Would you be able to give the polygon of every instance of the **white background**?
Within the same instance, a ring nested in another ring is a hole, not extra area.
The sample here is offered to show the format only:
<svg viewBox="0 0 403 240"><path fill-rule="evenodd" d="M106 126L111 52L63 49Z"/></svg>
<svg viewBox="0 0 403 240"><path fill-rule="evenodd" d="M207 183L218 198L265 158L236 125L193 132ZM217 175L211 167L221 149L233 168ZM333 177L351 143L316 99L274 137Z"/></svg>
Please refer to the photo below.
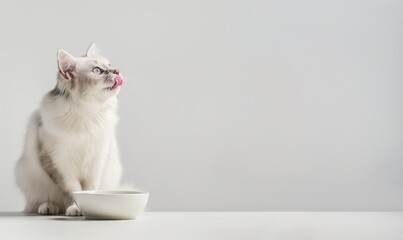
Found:
<svg viewBox="0 0 403 240"><path fill-rule="evenodd" d="M14 166L22 151L25 128L28 116L38 105L42 96L54 87L57 69L56 52L61 47L76 56L83 55L91 42L95 41L105 56L127 76L119 96L120 102L119 114L121 119L117 130L124 170L124 181L150 192L149 211L204 211L315 210L403 210L403 1L313 1L162 1L21 1L1 0L0 5L0 114L0 190L0 210L20 210L23 206L23 197L15 187Z"/></svg>

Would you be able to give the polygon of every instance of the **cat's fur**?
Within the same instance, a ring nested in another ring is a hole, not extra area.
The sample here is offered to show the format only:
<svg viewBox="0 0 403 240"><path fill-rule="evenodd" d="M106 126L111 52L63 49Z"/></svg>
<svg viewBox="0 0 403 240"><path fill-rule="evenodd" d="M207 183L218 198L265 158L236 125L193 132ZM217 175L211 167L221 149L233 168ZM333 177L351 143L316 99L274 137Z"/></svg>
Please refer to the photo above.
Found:
<svg viewBox="0 0 403 240"><path fill-rule="evenodd" d="M80 211L73 201L72 195L73 191L100 189L115 189L119 183L121 174L121 166L118 155L118 149L115 134L117 100L116 96L120 87L115 85L119 72L112 68L107 60L96 53L95 45L92 44L85 57L76 58L63 50L58 50L58 61L59 71L56 87L45 95L39 109L33 113L29 121L23 153L16 166L16 172L17 184L25 195L26 201L25 212L33 212L41 214L53 214L64 213L68 215L81 215ZM98 66L102 71L101 75L98 70L94 70Z"/></svg>

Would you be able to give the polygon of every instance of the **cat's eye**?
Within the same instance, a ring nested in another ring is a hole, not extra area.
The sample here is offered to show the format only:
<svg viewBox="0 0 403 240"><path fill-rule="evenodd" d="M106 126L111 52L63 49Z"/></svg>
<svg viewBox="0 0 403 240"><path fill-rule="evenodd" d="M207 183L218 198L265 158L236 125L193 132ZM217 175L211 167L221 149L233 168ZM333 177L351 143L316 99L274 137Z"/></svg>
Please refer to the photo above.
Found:
<svg viewBox="0 0 403 240"><path fill-rule="evenodd" d="M103 70L98 67L95 67L93 70L93 72L99 75L103 73Z"/></svg>

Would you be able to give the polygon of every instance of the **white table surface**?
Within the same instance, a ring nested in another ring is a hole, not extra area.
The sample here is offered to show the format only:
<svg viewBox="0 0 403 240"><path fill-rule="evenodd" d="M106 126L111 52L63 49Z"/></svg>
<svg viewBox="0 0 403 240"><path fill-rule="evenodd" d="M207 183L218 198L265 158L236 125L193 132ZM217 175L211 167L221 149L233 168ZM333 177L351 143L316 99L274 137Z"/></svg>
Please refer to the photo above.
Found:
<svg viewBox="0 0 403 240"><path fill-rule="evenodd" d="M121 221L89 221L79 217L51 216L28 216L15 212L0 212L0 240L19 239L50 239L54 240L63 239L105 239L110 240L131 239L135 240L144 239L184 239L189 240L207 239L211 240L218 239L296 239L300 240L309 239L320 239L327 240L338 239L367 240L371 239L382 240L403 240L403 212L145 212L137 220Z"/></svg>

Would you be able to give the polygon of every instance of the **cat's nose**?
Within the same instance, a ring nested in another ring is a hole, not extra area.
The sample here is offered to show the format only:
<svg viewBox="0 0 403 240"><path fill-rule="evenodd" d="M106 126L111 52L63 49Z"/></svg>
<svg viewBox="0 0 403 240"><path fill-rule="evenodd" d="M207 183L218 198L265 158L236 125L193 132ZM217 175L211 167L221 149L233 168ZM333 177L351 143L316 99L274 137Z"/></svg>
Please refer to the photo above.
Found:
<svg viewBox="0 0 403 240"><path fill-rule="evenodd" d="M119 75L119 71L120 70L116 69L112 72L115 74Z"/></svg>

